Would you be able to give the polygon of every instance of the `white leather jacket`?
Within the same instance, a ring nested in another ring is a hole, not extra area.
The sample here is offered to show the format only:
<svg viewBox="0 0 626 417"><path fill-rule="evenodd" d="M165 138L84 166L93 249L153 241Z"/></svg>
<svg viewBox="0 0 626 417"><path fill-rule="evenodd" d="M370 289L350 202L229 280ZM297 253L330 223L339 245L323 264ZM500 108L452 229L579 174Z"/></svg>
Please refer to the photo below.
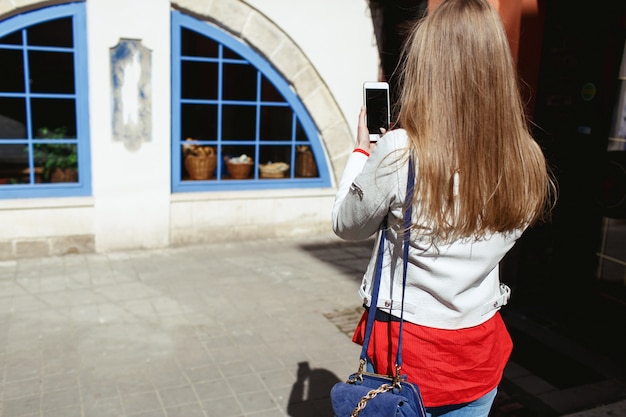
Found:
<svg viewBox="0 0 626 417"><path fill-rule="evenodd" d="M440 329L458 329L476 326L490 319L509 299L510 289L499 281L499 263L521 235L522 231L506 234L493 234L487 238L479 240L466 239L448 244L431 245L426 238L412 231L409 253L404 319L417 324ZM402 236L403 208L405 197L408 171L406 161L407 136L405 130L399 129L387 133L377 144L370 157L356 152L349 156L336 196L332 214L333 230L340 237L347 240L363 240L378 232L385 216L389 214L389 226L386 232L382 280L379 294L378 307L399 318L400 312L402 284ZM365 305L370 305L371 283L376 263L376 245L358 293ZM415 175L420 175L418 166Z"/></svg>

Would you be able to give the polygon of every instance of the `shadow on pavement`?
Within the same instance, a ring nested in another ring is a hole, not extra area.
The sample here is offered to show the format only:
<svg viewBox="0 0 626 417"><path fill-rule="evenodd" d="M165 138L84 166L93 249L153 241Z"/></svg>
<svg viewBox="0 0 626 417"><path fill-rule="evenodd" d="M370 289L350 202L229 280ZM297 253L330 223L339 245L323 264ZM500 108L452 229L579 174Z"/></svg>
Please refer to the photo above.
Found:
<svg viewBox="0 0 626 417"><path fill-rule="evenodd" d="M335 240L327 242L302 244L301 248L320 260L335 267L341 272L353 277L356 281L360 282L365 271L371 255L374 243L374 238L361 241L349 241Z"/></svg>
<svg viewBox="0 0 626 417"><path fill-rule="evenodd" d="M330 401L329 396L330 391L334 384L341 381L336 375L325 369L311 369L308 362L299 362L298 367L297 380L293 385L288 404L287 411L288 415L292 417L309 417L332 416L333 412Z"/></svg>

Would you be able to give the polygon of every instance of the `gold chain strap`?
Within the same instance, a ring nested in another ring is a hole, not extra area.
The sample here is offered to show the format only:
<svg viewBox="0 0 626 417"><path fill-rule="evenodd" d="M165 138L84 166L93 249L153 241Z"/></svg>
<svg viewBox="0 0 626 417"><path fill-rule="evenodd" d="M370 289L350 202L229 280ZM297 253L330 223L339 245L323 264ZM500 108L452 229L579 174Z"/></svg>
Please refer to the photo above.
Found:
<svg viewBox="0 0 626 417"><path fill-rule="evenodd" d="M364 396L361 399L351 414L351 417L358 417L359 413L364 409L368 402L370 400L377 396L379 393L383 393L392 390L393 386L389 384L382 384L379 388L371 390Z"/></svg>

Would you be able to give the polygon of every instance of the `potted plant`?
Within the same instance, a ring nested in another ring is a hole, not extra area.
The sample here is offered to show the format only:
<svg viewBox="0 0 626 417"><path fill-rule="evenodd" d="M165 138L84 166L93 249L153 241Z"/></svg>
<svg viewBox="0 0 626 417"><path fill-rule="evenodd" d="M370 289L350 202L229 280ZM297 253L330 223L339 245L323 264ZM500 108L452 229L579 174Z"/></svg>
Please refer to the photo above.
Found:
<svg viewBox="0 0 626 417"><path fill-rule="evenodd" d="M47 143L43 144L35 144L33 147L35 164L42 167L44 180L52 182L76 182L78 177L77 172L78 165L77 150L76 144L58 143ZM52 130L47 128L43 128L38 130L37 138L58 139L67 137L65 128L59 128Z"/></svg>

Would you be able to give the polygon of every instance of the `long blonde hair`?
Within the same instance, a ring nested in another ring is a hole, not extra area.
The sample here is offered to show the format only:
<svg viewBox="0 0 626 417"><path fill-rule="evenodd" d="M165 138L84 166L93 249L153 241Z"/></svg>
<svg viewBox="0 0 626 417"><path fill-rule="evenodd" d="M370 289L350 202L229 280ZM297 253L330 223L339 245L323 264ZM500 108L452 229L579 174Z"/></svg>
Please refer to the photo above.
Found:
<svg viewBox="0 0 626 417"><path fill-rule="evenodd" d="M506 35L498 14L487 0L445 0L442 4L417 24L406 42L402 58L399 121L408 134L410 151L418 162L415 193L413 203L419 218L424 219L433 239L448 241L469 237L482 238L494 232L508 232L526 227L540 219L550 205L554 188L542 151L529 132L519 91L516 74Z"/></svg>

